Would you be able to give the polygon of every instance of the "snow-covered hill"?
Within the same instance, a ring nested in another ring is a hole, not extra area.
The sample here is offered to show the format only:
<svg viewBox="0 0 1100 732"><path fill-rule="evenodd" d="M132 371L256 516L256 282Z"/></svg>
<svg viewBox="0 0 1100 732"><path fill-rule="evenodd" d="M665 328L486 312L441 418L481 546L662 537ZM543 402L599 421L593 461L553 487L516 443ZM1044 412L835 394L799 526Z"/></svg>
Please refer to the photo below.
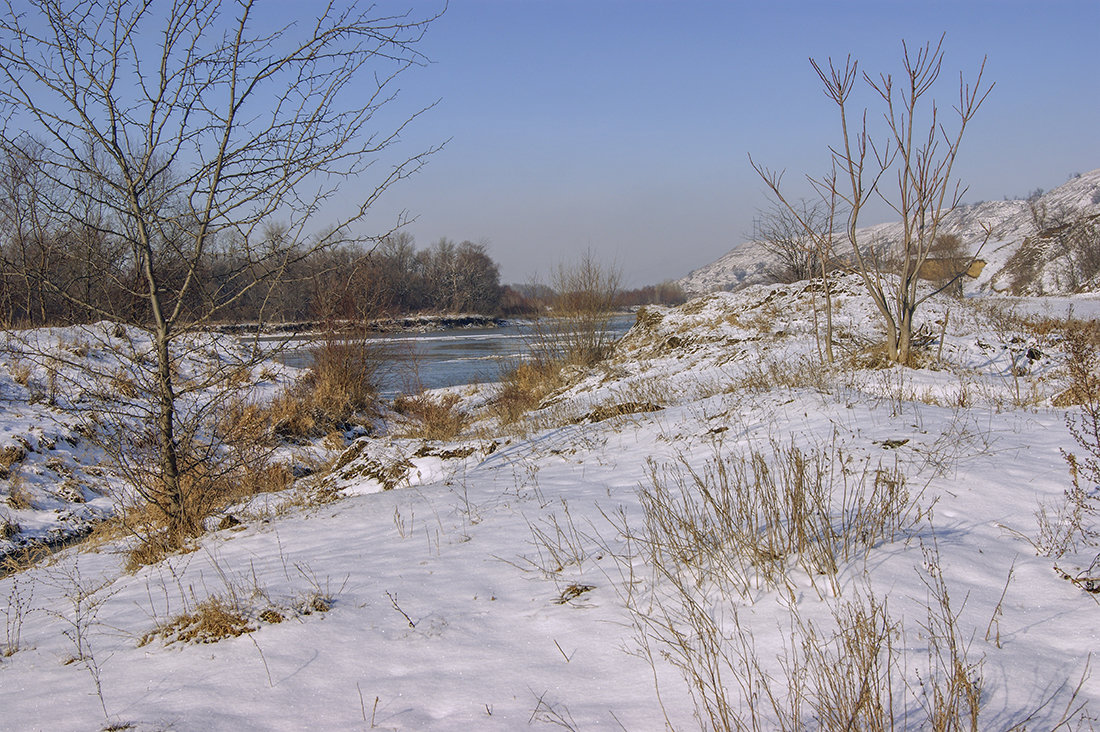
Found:
<svg viewBox="0 0 1100 732"><path fill-rule="evenodd" d="M981 250L980 257L988 262L979 280L965 282L968 292L1001 292L1009 289L1012 277L1005 269L1011 257L1027 239L1038 233L1033 211L1039 212L1052 224L1077 218L1086 218L1100 214L1100 168L1075 177L1063 185L1032 200L990 201L958 207L947 215L942 224L942 233L958 235L969 250L973 253L985 238L984 226L992 227L993 234ZM775 266L775 257L757 242L749 241L738 246L716 261L693 271L678 282L686 292L694 294L735 289L748 285L767 282ZM887 243L900 241L901 223L885 223L864 228L864 241L880 240ZM1072 294L1052 281L1042 294Z"/></svg>
<svg viewBox="0 0 1100 732"><path fill-rule="evenodd" d="M264 729L512 730L529 728L660 730L708 726L712 711L737 716L747 729L827 728L824 715L846 703L898 730L927 730L950 696L968 727L971 700L981 729L1085 727L1100 709L1100 678L1092 673L1097 605L1089 583L1095 543L1094 513L1074 513L1065 450L1079 450L1064 421L1077 409L1052 406L1069 385L1059 333L1035 332L957 300L932 298L922 312L944 337L925 348L923 369L882 368L874 312L857 281L837 280L837 367L824 366L817 353L812 284L758 287L702 297L679 308L646 308L607 362L581 372L518 425L500 426L487 406L496 386L454 389L474 421L465 438L443 444L405 436L359 438L335 463L316 504L282 500L275 494L230 510L241 521L205 535L188 551L127 573L124 554L134 537L107 537L0 580L0 728L35 730L221 730ZM1100 317L1096 299L1078 298L1077 316ZM25 404L8 402L0 423L23 411ZM1086 484L1075 501L1094 502L1096 487ZM52 454L80 449L60 439Z"/></svg>

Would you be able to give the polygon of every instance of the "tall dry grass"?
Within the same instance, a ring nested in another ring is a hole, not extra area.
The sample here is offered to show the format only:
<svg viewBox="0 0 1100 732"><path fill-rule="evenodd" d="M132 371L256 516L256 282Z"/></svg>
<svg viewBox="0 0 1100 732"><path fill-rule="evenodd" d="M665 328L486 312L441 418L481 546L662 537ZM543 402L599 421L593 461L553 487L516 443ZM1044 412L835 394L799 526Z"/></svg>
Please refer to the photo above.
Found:
<svg viewBox="0 0 1100 732"><path fill-rule="evenodd" d="M461 398L456 394L450 393L435 395L425 392L414 395L402 395L395 399L393 405L395 411L406 418L401 432L406 436L432 440L448 441L459 437L469 425L471 420L470 415L457 406Z"/></svg>
<svg viewBox="0 0 1100 732"><path fill-rule="evenodd" d="M269 409L277 433L283 437L294 438L318 437L337 429L346 428L353 420L366 421L378 415L379 399L378 380L385 361L385 352L363 339L341 339L334 336L323 341L311 351L313 361L311 367L297 383L273 401Z"/></svg>
<svg viewBox="0 0 1100 732"><path fill-rule="evenodd" d="M872 730L919 729L940 732L989 729L985 712L989 691L981 654L972 649L973 634L960 623L961 607L952 599L936 545L925 546L919 571L926 590L923 617L905 619L892 612L888 600L861 582L830 583L820 588L818 605L802 596L808 581L816 586L815 573L836 572L839 563L861 558L876 545L908 534L919 520L919 511L899 469L868 469L852 484L827 465L844 459L826 452L808 456L793 448L774 446L769 454L718 455L698 471L683 462L664 472L657 471L642 492L643 527L636 531L623 512L607 516L620 538L613 546L605 541L603 554L613 556L620 574L618 586L633 621L634 652L652 666L655 690L662 709L671 684L659 668L669 665L678 671L693 702L700 729L731 731ZM1028 729L1043 716L1056 729L1089 720L1079 696L1087 671L1075 688L1063 683L1036 703L1034 699L995 714L1012 729ZM778 654L757 645L761 631L775 639L774 612L750 612L749 607L773 601L786 627ZM666 727L677 728L666 712Z"/></svg>
<svg viewBox="0 0 1100 732"><path fill-rule="evenodd" d="M841 449L833 447L811 452L774 443L769 452L723 454L718 446L714 457L697 467L685 459L671 466L650 465L650 480L641 492L645 530L637 539L653 565L691 576L696 584L716 584L725 595L749 598L759 589L782 587L791 568L799 567L816 587L824 578L821 594L833 591L829 586L842 564L865 556L872 548L906 534L920 518L919 494L910 493L903 473L897 465L869 465L850 473Z"/></svg>
<svg viewBox="0 0 1100 732"><path fill-rule="evenodd" d="M503 424L511 424L536 407L551 393L568 383L566 372L569 367L590 368L608 357L615 340L610 325L616 311L616 299L619 291L620 275L617 269L599 263L589 251L576 264L560 264L552 277L553 296L548 312L534 321L528 344L528 358L503 374L500 389L491 406L493 412Z"/></svg>

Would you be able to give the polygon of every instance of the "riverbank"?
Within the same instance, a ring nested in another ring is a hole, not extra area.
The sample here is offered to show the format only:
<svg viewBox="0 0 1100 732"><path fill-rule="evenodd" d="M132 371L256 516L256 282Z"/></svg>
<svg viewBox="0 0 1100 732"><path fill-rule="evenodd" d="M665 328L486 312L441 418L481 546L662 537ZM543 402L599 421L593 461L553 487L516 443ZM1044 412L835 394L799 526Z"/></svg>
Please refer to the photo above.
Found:
<svg viewBox="0 0 1100 732"><path fill-rule="evenodd" d="M486 328L501 327L517 321L495 316L476 314L419 314L369 319L365 321L344 321L328 322L316 320L276 323L236 323L215 325L210 329L214 332L233 335L254 334L277 337L282 336L300 337L333 333L338 335L367 333L426 332L470 328Z"/></svg>

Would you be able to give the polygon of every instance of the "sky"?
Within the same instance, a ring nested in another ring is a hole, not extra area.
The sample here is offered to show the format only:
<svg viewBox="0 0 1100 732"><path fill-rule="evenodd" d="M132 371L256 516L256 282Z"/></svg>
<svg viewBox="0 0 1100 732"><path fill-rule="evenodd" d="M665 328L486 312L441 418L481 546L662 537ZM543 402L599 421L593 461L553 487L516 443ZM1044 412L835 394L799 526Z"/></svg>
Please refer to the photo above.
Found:
<svg viewBox="0 0 1100 732"><path fill-rule="evenodd" d="M552 268L590 253L599 261L620 269L624 286L634 287L682 277L751 237L754 219L770 202L748 158L786 173L784 180L794 197L809 195L803 176L827 170L830 144L839 143L839 118L808 61L853 58L870 74L901 73L902 41L914 49L945 34L943 74L935 93L943 108L957 100L959 72L971 81L986 57L984 80L996 85L969 127L954 171L968 188L963 201L1024 197L1035 188L1053 189L1075 173L1100 168L1100 2L1093 0L1014 1L728 2L686 0L452 0L419 46L431 62L402 79L398 110L439 102L403 132L402 144L408 152L446 142L421 172L390 190L375 208L380 222L405 212L413 219L406 229L423 248L442 238L480 242L500 265L503 282L546 281ZM413 13L433 12L443 4L416 0ZM877 117L883 109L865 94L858 99Z"/></svg>

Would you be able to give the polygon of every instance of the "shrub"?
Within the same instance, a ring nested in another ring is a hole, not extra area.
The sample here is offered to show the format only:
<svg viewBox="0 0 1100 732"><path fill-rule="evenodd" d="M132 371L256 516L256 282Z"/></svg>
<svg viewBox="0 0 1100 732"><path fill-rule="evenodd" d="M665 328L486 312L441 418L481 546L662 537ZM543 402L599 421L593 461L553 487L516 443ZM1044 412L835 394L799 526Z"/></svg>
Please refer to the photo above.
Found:
<svg viewBox="0 0 1100 732"><path fill-rule="evenodd" d="M452 393L435 396L425 393L412 396L403 395L394 400L394 410L408 418L407 427L407 436L433 440L453 440L469 425L469 416L456 407L460 397Z"/></svg>
<svg viewBox="0 0 1100 732"><path fill-rule="evenodd" d="M530 349L538 361L568 365L592 366L605 358L614 339L609 330L619 288L619 273L615 268L602 266L588 251L576 265L560 265L554 275L553 287L556 293L549 318L540 319L535 326L536 334Z"/></svg>
<svg viewBox="0 0 1100 732"><path fill-rule="evenodd" d="M539 404L552 391L564 385L563 370L570 366L591 367L608 357L615 339L610 328L619 292L619 273L615 268L602 266L589 251L574 265L560 264L553 278L553 292L548 316L540 318L532 325L533 334L527 343L531 358L505 373L501 381L501 388L491 406L501 422L507 424L515 422L525 413Z"/></svg>
<svg viewBox="0 0 1100 732"><path fill-rule="evenodd" d="M141 502L127 507L119 518L120 527L138 540L129 552L127 568L131 570L155 562L184 547L189 539L203 533L208 519L232 504L261 493L285 490L294 482L290 467L276 458L276 444L269 407L231 397L211 424L204 425L201 434L187 433L179 443L179 484L182 503L180 514L188 519L182 524L167 512L174 507L165 498L167 492L161 472L147 467L154 464L149 456L156 449L151 436L125 432L114 439L125 444L111 446L110 450L124 456L124 475L133 484Z"/></svg>
<svg viewBox="0 0 1100 732"><path fill-rule="evenodd" d="M272 402L271 411L277 433L287 437L317 437L337 429L345 428L356 418L376 415L378 406L378 378L383 359L382 349L362 339L346 340L330 338L312 350L313 364L307 373L290 389Z"/></svg>
<svg viewBox="0 0 1100 732"><path fill-rule="evenodd" d="M229 505L260 493L284 490L291 485L293 478L289 466L275 460L270 452L244 446L222 451L220 455L212 455L203 451L192 451L186 454L180 477L181 491L185 504L183 514L191 519L188 525L176 526L157 501L148 501L129 507L120 518L123 529L138 540L128 552L127 569L131 571L145 565L155 563L184 547L189 539L202 533L208 519ZM138 493L145 496L164 490L156 473L143 473L136 476Z"/></svg>
<svg viewBox="0 0 1100 732"><path fill-rule="evenodd" d="M560 365L554 362L534 360L524 362L505 372L500 381L500 387L492 401L491 408L502 424L511 424L531 410L537 407L546 396L563 383Z"/></svg>
<svg viewBox="0 0 1100 732"><path fill-rule="evenodd" d="M1096 547L1100 534L1087 520L1095 514L1100 503L1094 486L1100 486L1100 336L1090 322L1070 321L1065 330L1065 346L1071 383L1070 388L1054 401L1064 406L1076 405L1077 409L1066 412L1065 420L1068 429L1081 453L1061 451L1070 471L1070 483L1060 504L1041 507L1038 514L1039 536L1034 544L1039 554L1059 558L1082 545ZM1089 570L1070 580L1087 588L1100 587L1100 579L1095 570L1100 561L1098 553Z"/></svg>

